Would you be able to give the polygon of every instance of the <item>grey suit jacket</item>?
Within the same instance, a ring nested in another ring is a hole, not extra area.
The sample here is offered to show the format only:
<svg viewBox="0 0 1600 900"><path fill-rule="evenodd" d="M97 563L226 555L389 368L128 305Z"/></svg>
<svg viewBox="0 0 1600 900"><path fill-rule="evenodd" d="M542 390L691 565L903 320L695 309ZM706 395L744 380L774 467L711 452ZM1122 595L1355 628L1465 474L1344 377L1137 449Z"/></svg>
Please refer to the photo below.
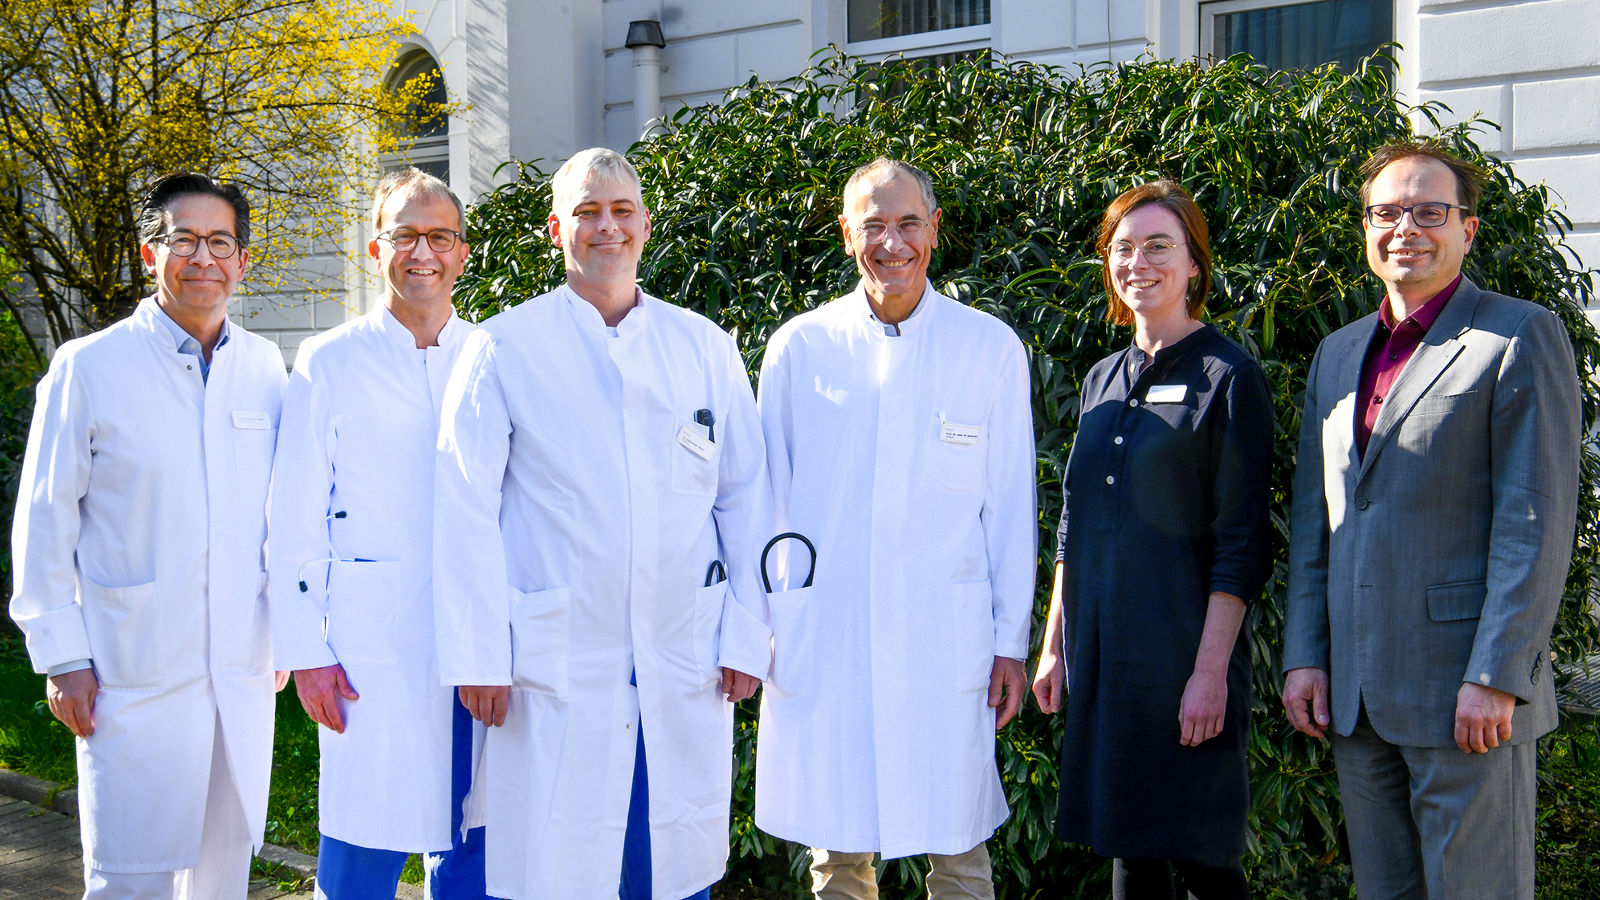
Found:
<svg viewBox="0 0 1600 900"><path fill-rule="evenodd" d="M1374 427L1365 457L1358 457L1354 433L1360 369L1375 326L1376 312L1325 338L1308 374L1292 506L1284 668L1319 667L1330 672L1332 729L1347 736L1354 729L1363 699L1373 728L1385 740L1402 746L1452 747L1456 695L1463 681L1482 684L1516 695L1512 743L1526 742L1554 728L1557 717L1547 649L1570 558L1576 518L1581 418L1578 382L1571 346L1559 319L1536 304L1481 290L1465 277L1397 380Z"/></svg>

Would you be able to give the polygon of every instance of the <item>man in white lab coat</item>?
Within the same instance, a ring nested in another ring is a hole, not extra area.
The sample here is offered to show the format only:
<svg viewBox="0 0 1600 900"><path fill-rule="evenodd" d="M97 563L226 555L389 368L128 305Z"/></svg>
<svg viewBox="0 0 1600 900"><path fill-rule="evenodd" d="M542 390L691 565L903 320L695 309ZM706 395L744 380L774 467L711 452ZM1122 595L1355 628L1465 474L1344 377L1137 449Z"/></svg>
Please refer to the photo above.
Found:
<svg viewBox="0 0 1600 900"><path fill-rule="evenodd" d="M428 897L482 898L482 829L461 837L462 805L471 773L472 719L438 675L432 604L433 488L439 413L449 373L473 326L455 316L450 294L468 256L462 203L443 181L412 167L384 176L373 195L373 234L367 248L384 280L383 304L364 316L301 344L285 396L271 504L270 582L276 667L292 671L302 706L320 726L319 851L316 896L333 900L392 898L408 853L424 854Z"/></svg>
<svg viewBox="0 0 1600 900"><path fill-rule="evenodd" d="M487 889L497 897L680 899L704 892L726 869L731 781L732 702L752 695L770 664L770 639L755 560L771 527L760 427L748 378L733 340L707 319L641 292L635 280L651 224L632 165L611 150L578 153L555 174L549 231L566 260L567 284L487 320L462 353L445 400L436 495L435 597L441 670L479 720L492 725L468 810L487 819Z"/></svg>
<svg viewBox="0 0 1600 900"><path fill-rule="evenodd" d="M270 766L274 702L263 566L266 498L285 373L277 347L227 321L227 304L247 265L250 205L236 186L184 172L157 180L137 213L140 254L157 287L126 320L58 348L38 390L12 530L16 580L10 607L36 670L47 674L50 710L76 735L86 898L244 898L252 849L261 846Z"/></svg>
<svg viewBox="0 0 1600 900"><path fill-rule="evenodd" d="M994 759L994 732L1015 714L1022 696L1036 562L1035 460L1025 350L1007 324L937 293L925 277L941 215L927 174L903 162L879 158L856 171L845 188L841 230L862 278L856 290L782 326L767 345L760 382L760 400L778 528L807 536L816 552L791 539L773 554L786 582L769 597L775 666L763 697L757 757L756 822L764 831L811 846L813 889L819 898L876 898L873 859L928 853L933 867L926 881L932 898L994 896L985 841L1008 814Z"/></svg>

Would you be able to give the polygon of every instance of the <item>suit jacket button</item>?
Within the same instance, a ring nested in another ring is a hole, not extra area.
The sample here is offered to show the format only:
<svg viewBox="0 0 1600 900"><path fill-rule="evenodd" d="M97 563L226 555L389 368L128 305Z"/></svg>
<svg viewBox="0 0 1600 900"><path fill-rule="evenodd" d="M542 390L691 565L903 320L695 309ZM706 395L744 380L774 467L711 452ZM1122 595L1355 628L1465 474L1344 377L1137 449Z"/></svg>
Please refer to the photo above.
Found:
<svg viewBox="0 0 1600 900"><path fill-rule="evenodd" d="M1355 505L1358 510L1364 510L1368 508L1370 503L1369 499L1364 496L1359 496L1355 498Z"/></svg>

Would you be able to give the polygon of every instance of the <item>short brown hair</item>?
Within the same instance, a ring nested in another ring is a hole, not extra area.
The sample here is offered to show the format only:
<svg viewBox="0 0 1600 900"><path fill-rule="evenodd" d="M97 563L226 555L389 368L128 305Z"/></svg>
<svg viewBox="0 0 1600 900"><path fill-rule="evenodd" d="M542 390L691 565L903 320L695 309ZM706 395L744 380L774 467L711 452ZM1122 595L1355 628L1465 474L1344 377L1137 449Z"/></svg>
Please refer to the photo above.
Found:
<svg viewBox="0 0 1600 900"><path fill-rule="evenodd" d="M384 204L391 195L403 192L411 196L424 196L451 202L458 211L459 233L464 241L466 228L462 201L443 180L415 167L407 167L387 174L379 182L375 189L372 202L372 227L375 234L381 226Z"/></svg>
<svg viewBox="0 0 1600 900"><path fill-rule="evenodd" d="M1361 212L1365 213L1372 185L1378 175L1391 164L1404 159L1422 157L1437 161L1448 167L1456 178L1460 205L1465 206L1464 217L1476 217L1479 200L1487 177L1483 169L1448 152L1439 142L1432 140L1390 142L1376 150L1362 165L1359 171L1364 179L1360 189Z"/></svg>
<svg viewBox="0 0 1600 900"><path fill-rule="evenodd" d="M1129 189L1117 197L1105 210L1097 235L1096 252L1103 262L1102 277L1108 303L1107 317L1117 325L1132 325L1134 320L1132 310L1117 296L1109 262L1109 254L1112 237L1123 218L1140 207L1153 204L1161 206L1174 214L1184 230L1188 253L1200 272L1190 280L1186 297L1186 309L1191 318L1198 318L1204 308L1210 285L1212 256L1209 244L1209 228L1200 209L1190 194L1174 180L1164 178Z"/></svg>

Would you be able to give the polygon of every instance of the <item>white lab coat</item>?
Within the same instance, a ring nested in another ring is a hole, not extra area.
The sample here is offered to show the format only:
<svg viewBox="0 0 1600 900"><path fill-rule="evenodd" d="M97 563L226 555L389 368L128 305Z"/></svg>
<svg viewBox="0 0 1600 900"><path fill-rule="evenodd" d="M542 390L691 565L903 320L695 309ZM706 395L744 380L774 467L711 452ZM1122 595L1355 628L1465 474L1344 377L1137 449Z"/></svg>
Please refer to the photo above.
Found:
<svg viewBox="0 0 1600 900"><path fill-rule="evenodd" d="M213 354L208 384L203 383L198 359L178 352L153 298L146 298L129 319L59 347L39 388L12 528L16 579L10 612L24 631L33 666L38 672L75 659L92 658L101 687L94 708L95 734L76 741L85 863L99 870L126 873L176 870L197 864L214 735L219 717L228 760L256 848L261 844L271 757L274 702L264 570L265 506L285 372L278 348L234 324Z"/></svg>
<svg viewBox="0 0 1600 900"><path fill-rule="evenodd" d="M418 350L413 335L385 307L302 343L285 396L272 496L269 559L275 666L282 671L341 664L360 699L344 703L345 733L320 728L319 816L321 833L356 846L417 853L449 849L453 690L440 682L435 653L432 598L433 492L439 412L451 369L473 326L452 315L438 336L438 346Z"/></svg>
<svg viewBox="0 0 1600 900"><path fill-rule="evenodd" d="M759 383L777 526L807 535L818 550L814 584L802 589L810 557L795 540L774 551L772 609L774 668L762 698L757 757L756 822L769 834L842 852L880 851L885 858L920 853L960 854L987 839L1008 814L994 759L994 711L986 703L994 656L1022 659L1027 655L1036 562L1035 458L1026 358L1020 341L1005 323L936 293L930 285L899 337L886 337L860 289L783 325L769 342Z"/></svg>
<svg viewBox="0 0 1600 900"><path fill-rule="evenodd" d="M483 765L468 807L481 803L487 827L488 891L498 897L615 898L640 717L647 748L654 895L684 897L722 877L728 852L732 710L718 690L719 665L762 676L770 665L770 638L755 562L771 528L762 437L746 372L732 339L705 318L644 294L610 337L597 310L564 286L488 320L463 353L445 401L436 502L436 603L441 667L446 684L513 685L506 725L488 730ZM678 441L709 436L693 417L701 409L712 410L714 437L703 458ZM710 562L724 559L730 580L705 587Z"/></svg>

